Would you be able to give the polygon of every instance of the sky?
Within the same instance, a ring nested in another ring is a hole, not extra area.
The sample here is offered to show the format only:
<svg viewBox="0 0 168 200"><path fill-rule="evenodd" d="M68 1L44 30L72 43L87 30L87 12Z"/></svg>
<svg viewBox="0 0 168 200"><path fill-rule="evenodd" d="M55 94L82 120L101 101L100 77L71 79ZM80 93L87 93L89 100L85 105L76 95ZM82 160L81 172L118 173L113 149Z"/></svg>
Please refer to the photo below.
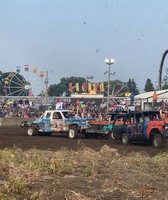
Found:
<svg viewBox="0 0 168 200"><path fill-rule="evenodd" d="M111 75L110 80L119 80L126 82L130 79L134 79L140 92L143 92L144 86L147 79L150 78L154 86L158 86L159 68L163 53L168 47L168 0L70 0L0 0L0 69L2 72L15 71L17 66L24 67L25 64L31 66L37 66L39 71L48 71L49 79L50 84L58 84L61 78L94 76L93 82L108 81L108 74L103 74L108 70L108 66L105 62L106 57L115 59L115 63L110 68L115 75ZM163 70L163 77L168 64L168 59L165 59ZM31 73L26 76L30 77Z"/></svg>

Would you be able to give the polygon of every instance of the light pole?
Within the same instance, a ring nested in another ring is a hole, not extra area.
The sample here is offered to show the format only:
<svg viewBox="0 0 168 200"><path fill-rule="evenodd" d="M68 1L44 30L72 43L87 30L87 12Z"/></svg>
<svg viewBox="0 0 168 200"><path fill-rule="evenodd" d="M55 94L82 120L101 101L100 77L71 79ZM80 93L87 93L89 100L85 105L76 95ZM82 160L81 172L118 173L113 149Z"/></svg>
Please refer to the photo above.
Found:
<svg viewBox="0 0 168 200"><path fill-rule="evenodd" d="M113 63L114 65L115 60L112 58L113 59L109 58L108 58L104 60L106 61L105 62L108 66L108 73L107 71L108 75L108 89L107 96L108 94L107 99L107 114L109 110L109 100L110 86L110 74L111 76L110 67Z"/></svg>

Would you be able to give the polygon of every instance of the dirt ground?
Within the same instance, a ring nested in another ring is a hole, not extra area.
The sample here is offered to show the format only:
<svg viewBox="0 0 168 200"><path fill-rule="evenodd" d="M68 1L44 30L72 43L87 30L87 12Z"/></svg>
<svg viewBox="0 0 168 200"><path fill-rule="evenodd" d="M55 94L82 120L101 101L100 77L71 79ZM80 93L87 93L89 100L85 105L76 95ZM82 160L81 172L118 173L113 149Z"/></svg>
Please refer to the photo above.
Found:
<svg viewBox="0 0 168 200"><path fill-rule="evenodd" d="M28 136L26 132L27 131L22 128L18 127L9 128L11 127L0 127L0 149L9 148L11 148L15 146L24 150L26 150L34 148L41 150L52 150L54 151L64 147L69 149L72 150L77 150L80 148L81 144L92 149L99 152L102 146L107 145L111 148L113 148L117 149L119 153L124 154L126 154L132 152L142 152L142 151L146 153L150 156L153 156L168 149L166 143L162 149L156 149L153 147L149 145L141 143L142 144L134 144L126 146L120 143L120 141L113 140L109 140L105 138L101 138L95 139L93 138L89 139L81 138L83 137L76 139L69 139L66 135L60 134L55 134L51 136Z"/></svg>
<svg viewBox="0 0 168 200"><path fill-rule="evenodd" d="M162 177L165 182L160 186L155 185L155 188L152 184L159 178L156 176L156 180L148 179L147 174L144 174L141 179L135 175L127 177L123 172L119 170L121 166L114 165L115 172L106 171L105 167L103 168L106 164L102 164L100 171L100 174L95 177L89 178L80 176L75 174L67 176L61 176L55 175L42 178L32 189L37 191L42 189L43 187L43 191L47 191L47 192L42 199L60 199L87 200L97 200L102 199L106 200L121 199L164 199L168 198L167 193L168 187L163 184L167 185L168 177ZM25 130L19 127L0 127L0 149L10 148L15 147L21 148L23 150L36 149L45 151L49 150L51 151L55 151L59 150L64 147L70 150L77 151L84 147L89 148L97 152L101 151L104 146L108 146L109 148L116 149L120 155L127 155L133 152L140 153L152 157L159 153L167 151L168 147L167 142L162 149L156 149L150 145L144 144L134 144L126 146L121 144L119 141L111 140L105 138L93 139L95 138L89 139L82 138L76 139L69 139L66 135L38 136L28 136ZM136 195L129 191L130 189L125 181L132 181L132 189L140 186L143 187L146 183L147 187L145 194L141 191ZM163 190L156 193L157 188L163 188ZM114 188L113 192L107 189L112 186ZM129 171L126 173L131 173L131 170L127 169ZM107 188L103 190L101 188ZM160 196L162 192L162 198Z"/></svg>

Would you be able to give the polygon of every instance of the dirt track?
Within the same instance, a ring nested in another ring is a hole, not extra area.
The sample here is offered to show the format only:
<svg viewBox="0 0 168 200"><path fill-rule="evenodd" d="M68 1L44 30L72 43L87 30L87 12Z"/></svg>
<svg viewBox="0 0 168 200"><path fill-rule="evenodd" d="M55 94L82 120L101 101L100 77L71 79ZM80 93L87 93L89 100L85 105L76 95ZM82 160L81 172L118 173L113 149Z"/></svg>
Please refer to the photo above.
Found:
<svg viewBox="0 0 168 200"><path fill-rule="evenodd" d="M11 148L15 146L20 148L24 150L35 148L41 150L57 150L64 147L73 150L77 150L81 148L82 146L89 147L97 151L99 151L102 146L107 145L112 148L118 149L118 151L122 154L126 154L130 152L144 152L151 156L155 155L160 152L162 151L166 151L168 148L167 141L165 144L163 148L159 150L154 148L154 147L144 144L134 144L126 146L122 145L119 141L109 140L104 138L96 139L86 139L82 138L78 139L70 139L65 135L40 136L28 136L25 130L19 127L15 127L11 128L7 127L0 127L0 149L9 148Z"/></svg>

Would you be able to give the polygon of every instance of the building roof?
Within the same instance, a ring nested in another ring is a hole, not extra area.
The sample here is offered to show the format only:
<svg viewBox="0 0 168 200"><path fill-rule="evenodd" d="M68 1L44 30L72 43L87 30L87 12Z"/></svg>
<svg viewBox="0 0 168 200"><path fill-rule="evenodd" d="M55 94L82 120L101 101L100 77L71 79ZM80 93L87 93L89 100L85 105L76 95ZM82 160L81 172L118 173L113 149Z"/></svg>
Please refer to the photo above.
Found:
<svg viewBox="0 0 168 200"><path fill-rule="evenodd" d="M154 91L149 91L151 92L140 93L142 94L135 95L135 99L153 99L153 97ZM168 89L164 89L166 90L160 90L156 91L157 95L158 95L158 99L168 99Z"/></svg>

